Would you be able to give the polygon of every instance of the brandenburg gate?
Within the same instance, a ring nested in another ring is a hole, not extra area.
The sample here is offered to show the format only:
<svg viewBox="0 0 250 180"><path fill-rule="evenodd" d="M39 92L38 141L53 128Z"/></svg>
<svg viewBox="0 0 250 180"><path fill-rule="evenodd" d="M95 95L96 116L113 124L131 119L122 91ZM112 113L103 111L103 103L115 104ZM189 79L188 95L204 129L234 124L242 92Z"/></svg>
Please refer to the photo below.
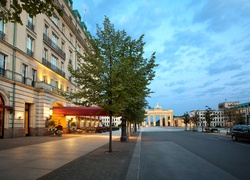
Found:
<svg viewBox="0 0 250 180"><path fill-rule="evenodd" d="M151 126L151 116L153 116L153 126L156 126L156 117L159 116L160 118L160 124L158 125L163 126L174 126L173 114L173 110L163 110L161 106L158 105L158 102L154 109L152 109L146 110L146 112L145 116L147 116L148 120L148 126ZM163 117L164 119L164 124L163 121Z"/></svg>

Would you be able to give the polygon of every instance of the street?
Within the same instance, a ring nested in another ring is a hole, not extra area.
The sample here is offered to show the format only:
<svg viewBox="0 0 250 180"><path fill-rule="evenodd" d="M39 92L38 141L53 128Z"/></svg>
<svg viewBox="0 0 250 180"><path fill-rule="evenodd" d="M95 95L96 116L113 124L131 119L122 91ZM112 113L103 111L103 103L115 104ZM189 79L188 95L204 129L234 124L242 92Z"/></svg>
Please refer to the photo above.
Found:
<svg viewBox="0 0 250 180"><path fill-rule="evenodd" d="M184 131L183 129L170 127L150 127L148 128L142 128L141 143L140 165L139 176L141 180L150 179L249 179L250 175L250 143L245 141L235 142L231 140L231 137L221 133L207 133Z"/></svg>

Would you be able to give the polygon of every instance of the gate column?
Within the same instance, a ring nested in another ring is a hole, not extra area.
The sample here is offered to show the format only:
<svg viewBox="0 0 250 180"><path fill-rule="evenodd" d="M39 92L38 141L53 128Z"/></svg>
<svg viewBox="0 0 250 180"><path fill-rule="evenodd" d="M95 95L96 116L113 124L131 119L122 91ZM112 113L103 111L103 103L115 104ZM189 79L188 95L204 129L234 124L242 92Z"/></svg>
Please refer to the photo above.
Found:
<svg viewBox="0 0 250 180"><path fill-rule="evenodd" d="M151 126L151 123L150 116L148 116L148 126Z"/></svg>

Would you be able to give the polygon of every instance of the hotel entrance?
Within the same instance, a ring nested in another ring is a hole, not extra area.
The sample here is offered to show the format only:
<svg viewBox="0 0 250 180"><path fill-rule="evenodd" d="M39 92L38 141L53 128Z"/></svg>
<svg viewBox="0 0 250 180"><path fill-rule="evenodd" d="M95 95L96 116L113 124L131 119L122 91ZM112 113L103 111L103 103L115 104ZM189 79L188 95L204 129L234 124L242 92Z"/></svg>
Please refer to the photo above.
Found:
<svg viewBox="0 0 250 180"><path fill-rule="evenodd" d="M25 135L28 136L30 135L30 120L29 116L30 104L27 104L26 102L25 107L25 112L24 121L25 131Z"/></svg>

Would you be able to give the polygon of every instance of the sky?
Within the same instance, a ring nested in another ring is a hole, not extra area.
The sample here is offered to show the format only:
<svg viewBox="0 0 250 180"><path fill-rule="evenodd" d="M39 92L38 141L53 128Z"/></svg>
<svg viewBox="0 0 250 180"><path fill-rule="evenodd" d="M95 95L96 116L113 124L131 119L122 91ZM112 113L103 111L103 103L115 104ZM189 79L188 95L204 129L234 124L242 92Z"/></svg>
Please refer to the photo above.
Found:
<svg viewBox="0 0 250 180"><path fill-rule="evenodd" d="M153 92L147 99L150 107L154 108L157 104L164 109L169 109L173 110L175 116L180 116L187 112L194 110L204 110L207 106L213 109L218 109L218 104L222 102L231 102L238 101L241 103L250 102L250 0L137 0L80 0L82 1L73 0L73 9L77 9L86 25L92 36L96 36L96 25L102 26L105 15L109 18L116 30L124 30L134 39L138 39L141 35L145 35L144 57L149 59L152 53L156 51L156 62L158 66L155 70L155 77L149 87Z"/></svg>

